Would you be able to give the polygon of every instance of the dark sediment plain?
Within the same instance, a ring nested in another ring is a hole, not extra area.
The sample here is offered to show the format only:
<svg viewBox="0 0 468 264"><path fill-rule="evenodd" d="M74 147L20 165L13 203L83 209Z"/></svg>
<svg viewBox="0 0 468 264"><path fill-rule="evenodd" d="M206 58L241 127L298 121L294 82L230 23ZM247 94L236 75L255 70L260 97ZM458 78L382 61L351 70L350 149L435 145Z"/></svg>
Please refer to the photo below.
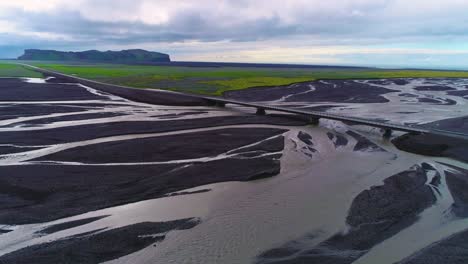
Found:
<svg viewBox="0 0 468 264"><path fill-rule="evenodd" d="M422 155L433 156L439 156L453 158L461 161L468 162L468 143L466 140L454 138L449 138L441 136L422 134L413 135L411 134L407 134L393 140L393 143L400 149L405 151L417 153ZM465 117L453 118L429 123L422 125L430 128L451 131L468 134L468 116L463 116Z"/></svg>
<svg viewBox="0 0 468 264"><path fill-rule="evenodd" d="M170 195L174 192L211 183L227 181L247 181L274 176L281 170L279 161L284 145L283 134L288 130L276 126L304 125L305 121L279 116L265 117L224 113L204 107L153 106L130 101L86 87L68 83L55 79L46 82L39 80L2 79L0 83L1 118L0 125L0 147L2 163L0 167L0 197L2 201L0 212L0 223L4 225L17 225L48 222L58 219L99 209ZM198 221L173 219L165 222L143 222L107 230L108 226L65 237L57 241L33 245L0 257L0 263L98 263L118 258L132 253L164 239L168 231L192 228ZM98 216L55 224L36 231L34 236L47 237L71 229L88 225L107 217ZM181 192L180 196L200 192ZM2 229L1 233L10 233L11 229Z"/></svg>
<svg viewBox="0 0 468 264"><path fill-rule="evenodd" d="M168 193L214 182L239 180L244 181L273 176L280 171L279 160L284 143L282 134L288 130L271 127L228 127L237 125L256 124L285 125L304 125L303 121L285 118L280 116L268 118L253 115L247 116L210 116L214 113L193 111L184 114L185 109L179 110L170 107L155 110L148 105L138 105L86 88L71 84L28 83L17 79L7 79L2 100L17 100L17 95L11 87L16 87L19 93L26 94L32 90L28 100L39 101L46 99L49 94L59 107L68 106L67 100L54 90L64 89L63 94L70 90L71 98L70 103L77 105L84 102L81 111L55 112L53 106L38 115L6 119L1 123L0 142L7 166L0 166L1 192L6 200L0 211L0 224L21 224L43 222L102 208L163 196ZM87 107L88 101L101 102L101 108ZM114 103L106 109L107 102ZM122 107L114 105L122 101ZM193 115L199 118L189 118Z"/></svg>
<svg viewBox="0 0 468 264"><path fill-rule="evenodd" d="M13 101L11 102L19 101L23 102L32 101L56 101L65 100L69 101L78 100L97 100L105 98L103 97L89 92L85 89L76 89L76 85L50 84L34 83L22 82L15 78L7 79L9 78L2 78L0 85L0 97L2 101Z"/></svg>
<svg viewBox="0 0 468 264"><path fill-rule="evenodd" d="M398 263L399 264L459 264L466 263L468 256L468 230L464 230L448 237L429 246ZM457 170L446 173L446 181L453 197L453 203L451 209L452 213L461 219L468 217L468 192L466 191L468 187L468 170L459 169Z"/></svg>
<svg viewBox="0 0 468 264"><path fill-rule="evenodd" d="M0 79L0 263L338 263L372 264L415 263L468 263L465 235L468 229L468 167L463 143L440 140L440 144L452 144L434 149L435 139L428 145L426 140L410 135L395 139L397 147L423 155L417 155L398 150L390 141L381 139L374 129L321 119L321 126L307 126L303 119L270 113L266 116L253 116L253 110L241 107L227 108L209 107L197 99L150 91L117 89L111 91L101 85L90 87L71 83L66 79L51 78L46 81L39 79ZM319 81L269 88L257 88L226 93L227 97L270 104L339 113L395 123L422 124L435 128L466 133L466 93L467 79L398 79L394 80ZM448 158L428 157L434 153Z"/></svg>
<svg viewBox="0 0 468 264"><path fill-rule="evenodd" d="M354 81L332 80L329 81L316 81L299 83L287 86L251 88L247 90L229 91L225 93L225 97L243 101L272 101L295 102L299 101L316 102L330 102L375 103L389 102L389 101L380 95L396 91L387 88L379 87L375 87L368 84Z"/></svg>
<svg viewBox="0 0 468 264"><path fill-rule="evenodd" d="M445 119L459 117L467 114L466 106L467 79L390 79L386 80L323 80L299 83L290 85L274 87L262 87L226 92L224 96L232 99L263 102L268 104L329 112L377 120L385 119L396 123L419 124L432 122Z"/></svg>
<svg viewBox="0 0 468 264"><path fill-rule="evenodd" d="M12 263L23 264L35 263L39 264L60 263L91 263L95 264L119 258L137 251L163 240L167 231L174 230L181 230L193 228L198 222L194 219L182 219L179 220L161 223L154 223L148 222L140 223L110 230L95 230L95 232L82 234L66 238L62 240L46 243L24 248L13 253L4 255L0 259L1 263Z"/></svg>

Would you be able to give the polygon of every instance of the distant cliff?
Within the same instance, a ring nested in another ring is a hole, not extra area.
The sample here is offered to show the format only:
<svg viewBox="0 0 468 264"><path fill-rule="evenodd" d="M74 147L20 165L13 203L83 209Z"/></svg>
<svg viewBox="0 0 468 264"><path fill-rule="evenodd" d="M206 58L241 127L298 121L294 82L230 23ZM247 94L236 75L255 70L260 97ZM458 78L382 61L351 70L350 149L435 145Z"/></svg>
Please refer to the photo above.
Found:
<svg viewBox="0 0 468 264"><path fill-rule="evenodd" d="M119 51L107 51L103 52L95 50L92 50L80 52L66 52L50 50L27 49L23 55L17 58L20 60L32 60L55 61L90 61L99 62L122 63L138 63L161 62L170 62L170 57L166 54L138 49L125 50Z"/></svg>

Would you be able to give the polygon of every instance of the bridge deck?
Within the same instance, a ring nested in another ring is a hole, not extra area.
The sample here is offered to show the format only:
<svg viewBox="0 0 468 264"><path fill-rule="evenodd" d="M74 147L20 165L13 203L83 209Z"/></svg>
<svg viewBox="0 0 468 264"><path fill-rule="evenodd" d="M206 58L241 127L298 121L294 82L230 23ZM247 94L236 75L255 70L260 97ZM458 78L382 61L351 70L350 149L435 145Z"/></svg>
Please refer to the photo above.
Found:
<svg viewBox="0 0 468 264"><path fill-rule="evenodd" d="M322 118L340 121L354 122L353 123L377 127L384 129L389 129L406 132L423 133L428 133L431 131L424 128L409 126L394 124L385 123L376 121L353 117L329 113L316 111L311 111L289 108L274 106L265 105L256 103L251 103L239 101L220 98L214 97L205 97L206 100L215 102L219 102L227 104L232 104L263 109L275 111L295 114L307 116L315 118Z"/></svg>
<svg viewBox="0 0 468 264"><path fill-rule="evenodd" d="M386 123L354 117L330 113L323 112L302 110L282 107L265 105L256 103L251 103L215 97L204 97L207 101L218 102L225 104L232 104L256 108L261 109L281 112L301 115L313 118L322 118L340 121L352 122L352 123L376 127L386 130L392 130L413 133L420 133L437 135L441 136L458 138L468 140L468 135L466 134L456 132L425 128L418 126L399 125L399 124Z"/></svg>

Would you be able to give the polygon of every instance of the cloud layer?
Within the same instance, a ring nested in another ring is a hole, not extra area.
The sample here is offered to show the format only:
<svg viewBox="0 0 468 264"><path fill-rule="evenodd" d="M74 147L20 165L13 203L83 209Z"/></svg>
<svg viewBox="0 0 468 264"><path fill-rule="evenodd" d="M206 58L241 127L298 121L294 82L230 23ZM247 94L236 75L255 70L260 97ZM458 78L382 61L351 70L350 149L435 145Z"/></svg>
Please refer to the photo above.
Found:
<svg viewBox="0 0 468 264"><path fill-rule="evenodd" d="M432 63L446 64L456 56L467 58L468 45L464 44L468 38L468 0L414 0L410 1L398 0L259 0L255 1L241 0L179 0L175 1L141 0L17 0L0 2L0 57L16 55L20 49L28 47L41 48L56 48L78 50L93 48L101 49L139 47L168 52L177 59L282 62L316 63L368 64L385 64L385 56L404 55L407 59L399 64ZM455 61L454 66L464 63Z"/></svg>

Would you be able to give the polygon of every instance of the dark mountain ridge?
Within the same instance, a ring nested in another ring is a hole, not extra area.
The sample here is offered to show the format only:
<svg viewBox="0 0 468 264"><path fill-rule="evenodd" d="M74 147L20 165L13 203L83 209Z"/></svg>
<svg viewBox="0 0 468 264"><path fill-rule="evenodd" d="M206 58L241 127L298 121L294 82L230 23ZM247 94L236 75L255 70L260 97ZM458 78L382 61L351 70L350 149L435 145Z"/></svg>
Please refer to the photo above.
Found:
<svg viewBox="0 0 468 264"><path fill-rule="evenodd" d="M96 50L91 50L80 52L67 52L52 50L27 49L22 56L18 57L19 60L33 60L56 61L86 61L107 62L130 63L168 62L170 62L170 56L167 54L157 52L153 52L140 49L134 49L118 51L107 51L103 52Z"/></svg>

